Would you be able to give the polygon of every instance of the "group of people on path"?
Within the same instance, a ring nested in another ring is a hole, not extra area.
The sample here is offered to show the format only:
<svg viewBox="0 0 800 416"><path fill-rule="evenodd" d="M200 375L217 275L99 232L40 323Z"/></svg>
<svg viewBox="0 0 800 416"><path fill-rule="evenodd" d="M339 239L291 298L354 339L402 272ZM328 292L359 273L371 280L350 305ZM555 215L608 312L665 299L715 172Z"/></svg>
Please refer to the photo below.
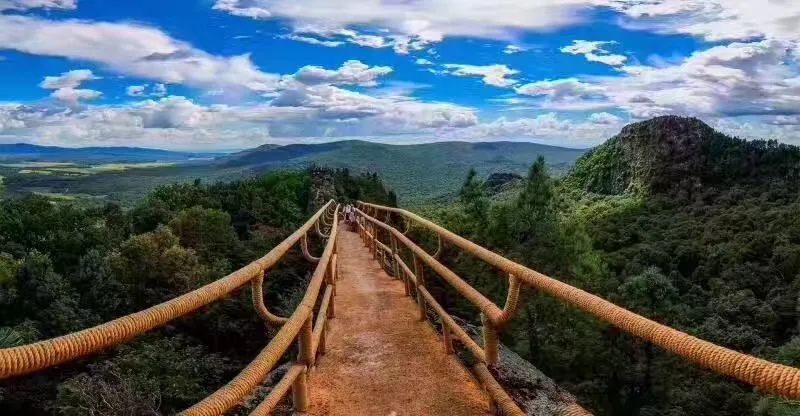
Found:
<svg viewBox="0 0 800 416"><path fill-rule="evenodd" d="M355 208L350 204L346 204L343 210L343 214L345 223L351 231L355 229L356 219Z"/></svg>

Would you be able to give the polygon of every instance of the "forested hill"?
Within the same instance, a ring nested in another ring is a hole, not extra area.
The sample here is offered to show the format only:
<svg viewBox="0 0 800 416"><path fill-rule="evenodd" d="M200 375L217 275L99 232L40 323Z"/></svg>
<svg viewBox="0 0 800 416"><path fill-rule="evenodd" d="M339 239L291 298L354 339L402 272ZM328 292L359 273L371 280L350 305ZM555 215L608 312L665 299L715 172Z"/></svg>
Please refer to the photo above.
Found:
<svg viewBox="0 0 800 416"><path fill-rule="evenodd" d="M765 180L796 180L800 171L800 148L772 141L757 140L749 141L730 137L716 131L698 119L673 116L664 116L626 126L621 133L582 157L571 172L570 178L576 184L590 191L607 194L616 194L633 190L672 191L681 190L686 192L708 186L723 186L760 183Z"/></svg>
<svg viewBox="0 0 800 416"><path fill-rule="evenodd" d="M526 178L514 182L515 190L494 198L490 185L470 174L460 192L460 203L431 213L451 230L540 271L601 296L641 314L723 346L792 366L800 366L800 197L797 148L772 141L746 141L725 136L694 118L661 117L625 127L620 134L582 157L565 178L551 176L543 159L534 162ZM783 416L800 414L800 403L770 397L697 368L668 353L636 340L548 297L530 295L503 341L568 389L597 415L658 416ZM447 250L441 258L483 292L501 299L505 292L498 286L495 272L481 270L477 262ZM463 305L466 318L478 319Z"/></svg>
<svg viewBox="0 0 800 416"><path fill-rule="evenodd" d="M231 155L218 160L221 169L233 168L257 172L276 169L301 167L314 164L336 168L346 168L354 172L374 172L379 174L390 188L396 191L403 204L415 203L444 195L455 195L464 176L471 168L475 168L482 177L497 172L510 172L524 174L531 162L539 156L545 157L552 170L558 173L565 173L576 159L584 153L585 149L574 149L522 142L447 142L407 145L392 145L353 140L321 144L296 144L277 147L269 145Z"/></svg>
<svg viewBox="0 0 800 416"><path fill-rule="evenodd" d="M165 162L177 162L198 159L209 159L221 155L221 153L207 153L179 152L156 149L129 147L94 147L72 148L49 146L42 146L22 143L14 144L0 144L0 161L5 162L72 162L92 164L107 163L127 163L160 161Z"/></svg>

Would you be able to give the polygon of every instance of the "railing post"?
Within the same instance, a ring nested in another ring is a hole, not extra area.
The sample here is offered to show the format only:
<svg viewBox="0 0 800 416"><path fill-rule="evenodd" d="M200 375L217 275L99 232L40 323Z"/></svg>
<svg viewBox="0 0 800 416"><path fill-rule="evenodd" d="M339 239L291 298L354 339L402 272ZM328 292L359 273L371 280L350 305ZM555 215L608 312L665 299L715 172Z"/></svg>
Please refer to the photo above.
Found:
<svg viewBox="0 0 800 416"><path fill-rule="evenodd" d="M427 320L426 305L424 297L420 288L424 288L424 270L422 262L416 254L414 256L414 271L416 278L416 287L417 301L419 313L419 320L423 321Z"/></svg>
<svg viewBox="0 0 800 416"><path fill-rule="evenodd" d="M307 412L309 407L309 395L307 381L308 371L308 367L306 366L301 373L295 380L292 387L292 397L294 407L297 412Z"/></svg>
<svg viewBox="0 0 800 416"><path fill-rule="evenodd" d="M313 352L313 329L312 314L309 314L300 331L298 338L298 355L297 360L298 362L306 365L310 372L315 363L315 358Z"/></svg>
<svg viewBox="0 0 800 416"><path fill-rule="evenodd" d="M322 328L319 342L317 351L318 351L320 355L324 355L326 352L326 339L328 331L328 325L327 318L326 318Z"/></svg>
<svg viewBox="0 0 800 416"><path fill-rule="evenodd" d="M443 342L446 355L447 354L453 354L454 350L451 331L442 318L442 324Z"/></svg>
<svg viewBox="0 0 800 416"><path fill-rule="evenodd" d="M397 243L396 238L394 234L390 234L391 238L391 249L393 276L396 280L400 278L399 271L399 265L397 259L398 251L398 247Z"/></svg>
<svg viewBox="0 0 800 416"><path fill-rule="evenodd" d="M377 250L377 228L373 223L372 228L372 242L371 240L373 259L377 261L377 255L378 257Z"/></svg>
<svg viewBox="0 0 800 416"><path fill-rule="evenodd" d="M490 319L483 313L481 315L482 329L485 358L487 366L493 366L497 364L499 352L499 338L496 330L493 326Z"/></svg>

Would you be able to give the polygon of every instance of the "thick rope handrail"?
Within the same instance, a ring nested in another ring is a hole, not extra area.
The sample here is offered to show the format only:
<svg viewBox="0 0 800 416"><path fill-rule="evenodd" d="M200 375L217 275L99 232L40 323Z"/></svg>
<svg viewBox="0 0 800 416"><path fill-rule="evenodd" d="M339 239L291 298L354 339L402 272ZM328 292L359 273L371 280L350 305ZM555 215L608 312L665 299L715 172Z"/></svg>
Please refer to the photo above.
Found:
<svg viewBox="0 0 800 416"><path fill-rule="evenodd" d="M295 364L289 369L279 382L275 385L267 396L250 414L250 416L268 416L278 405L290 389L297 378L303 376L307 369L305 365Z"/></svg>
<svg viewBox="0 0 800 416"><path fill-rule="evenodd" d="M244 285L280 260L291 248L314 224L317 220L334 201L330 201L318 211L301 227L261 258L238 270L216 281L168 301L94 327L47 340L12 348L0 349L0 379L30 373L81 357L121 343L198 309L222 298Z"/></svg>
<svg viewBox="0 0 800 416"><path fill-rule="evenodd" d="M356 208L356 213L375 226L390 232L400 242L412 251L412 253L433 270L454 288L478 308L494 322L499 321L502 314L502 310L490 300L437 260L423 249L394 227L384 223L377 219Z"/></svg>
<svg viewBox="0 0 800 416"><path fill-rule="evenodd" d="M301 355L305 355L303 349L308 349L307 354L311 349L311 321L315 305L322 286L325 282L329 262L333 254L337 232L337 223L333 222L331 235L309 283L303 299L286 322L263 350L232 380L206 398L180 413L183 416L214 416L223 414L241 402L244 397L250 394L274 367L299 335L304 328L308 328L309 343L300 347ZM308 357L312 362L305 363L309 368L313 367L313 357Z"/></svg>
<svg viewBox="0 0 800 416"><path fill-rule="evenodd" d="M282 325L289 319L287 318L276 315L270 312L266 306L263 299L263 282L267 271L254 277L251 281L252 302L259 316L271 325Z"/></svg>
<svg viewBox="0 0 800 416"><path fill-rule="evenodd" d="M800 398L800 369L775 363L725 348L648 319L614 304L600 297L574 287L514 262L451 232L426 219L405 210L360 202L360 206L367 207L374 210L388 210L438 233L450 243L502 271L518 278L522 283L546 293L591 314L600 319L630 334L648 341L662 348L719 374L725 375L782 396L795 399Z"/></svg>

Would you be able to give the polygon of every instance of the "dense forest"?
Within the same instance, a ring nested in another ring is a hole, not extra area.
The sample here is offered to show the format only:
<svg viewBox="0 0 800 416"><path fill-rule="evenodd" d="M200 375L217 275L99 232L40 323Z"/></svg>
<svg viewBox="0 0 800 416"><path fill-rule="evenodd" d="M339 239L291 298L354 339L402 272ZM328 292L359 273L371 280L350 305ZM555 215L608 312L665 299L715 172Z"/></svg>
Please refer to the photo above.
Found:
<svg viewBox="0 0 800 416"><path fill-rule="evenodd" d="M91 209L34 195L0 201L0 348L24 344L79 330L157 304L217 279L263 255L302 224L329 197L343 202L363 199L394 205L396 197L386 190L376 174L351 175L348 171L314 168L300 172L278 172L243 181L205 185L200 182L159 187L133 209L125 210L114 204ZM271 334L253 311L248 288L231 298L100 355L29 376L8 380L0 384L0 413L26 415L149 415L172 414L200 400L227 382L265 346ZM265 300L280 314L289 315L305 289L311 268L297 250L288 255L265 281Z"/></svg>
<svg viewBox="0 0 800 416"><path fill-rule="evenodd" d="M792 366L800 366L800 322L798 314L800 287L800 223L799 148L768 141L746 141L723 136L696 119L666 117L627 126L619 135L582 157L566 177L554 180L541 157L531 166L528 176L497 194L472 171L462 186L459 205L428 213L449 229L531 267L599 295L646 316L721 345ZM742 415L781 416L800 414L800 403L763 395L751 388L701 370L656 347L633 338L547 296L527 291L519 315L504 333L502 341L574 393L584 405L599 415L677 416L688 415L738 416ZM446 248L442 259L460 275L502 304L505 292L499 273L452 248ZM477 323L476 311L443 285L436 293L448 308ZM419 231L416 238L432 238Z"/></svg>

